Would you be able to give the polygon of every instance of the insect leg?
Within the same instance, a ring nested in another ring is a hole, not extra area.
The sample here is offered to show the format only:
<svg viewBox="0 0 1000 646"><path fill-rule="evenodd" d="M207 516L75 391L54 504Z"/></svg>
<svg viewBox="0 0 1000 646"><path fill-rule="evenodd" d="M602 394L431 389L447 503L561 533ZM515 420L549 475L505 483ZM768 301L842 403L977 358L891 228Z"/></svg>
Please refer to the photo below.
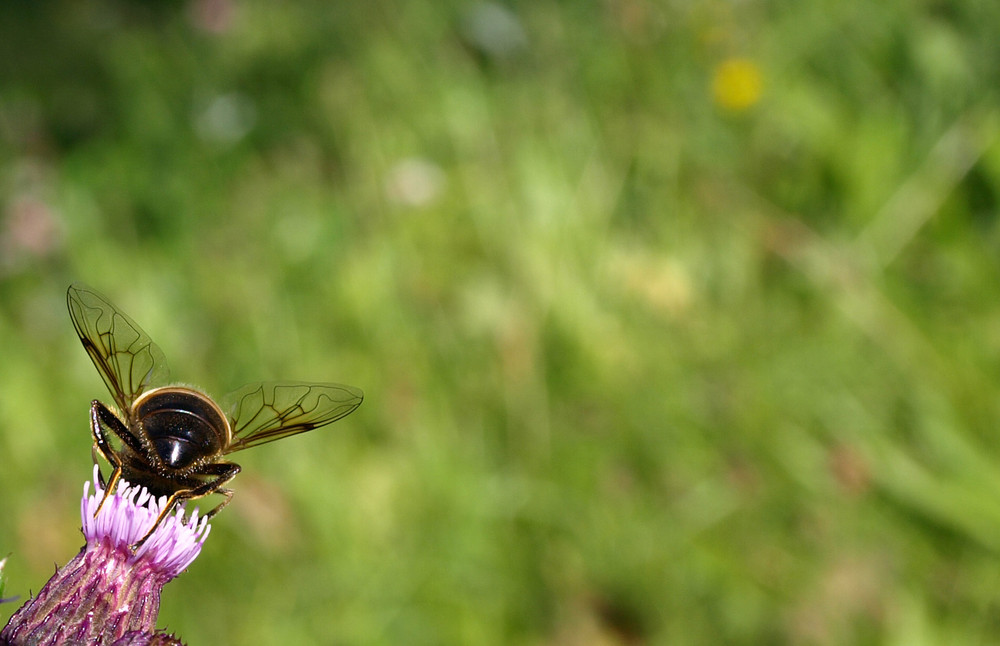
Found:
<svg viewBox="0 0 1000 646"><path fill-rule="evenodd" d="M215 493L223 495L227 498L213 509L203 516L210 518L229 503L233 495L232 490L222 487L241 471L241 467L234 463L221 462L204 465L196 475L203 476L218 476L211 480L191 489L177 491L172 494L151 527L143 537L131 547L135 549L142 545L176 504L186 500L191 500Z"/></svg>
<svg viewBox="0 0 1000 646"><path fill-rule="evenodd" d="M142 443L108 407L98 400L94 400L91 407L92 427L95 431L95 441L104 440L103 443L97 442L103 455L111 461L108 454L113 452L105 434L96 432L97 426L107 428L127 446L136 453L145 454L146 452ZM95 427L95 421L101 422Z"/></svg>
<svg viewBox="0 0 1000 646"><path fill-rule="evenodd" d="M96 452L100 452L113 468L111 476L107 483L104 483L103 476L99 470L99 479L104 488L104 495L95 512L95 517L100 511L108 497L114 490L122 475L122 459L109 440L108 430L120 439L125 447L136 453L146 455L150 453L143 444L108 407L98 400L93 400L91 408L91 427L94 444L92 448L92 457L96 458ZM153 452L154 458L158 456Z"/></svg>
<svg viewBox="0 0 1000 646"><path fill-rule="evenodd" d="M98 455L99 453L98 448L95 443L91 448L92 458L93 464L99 467L99 459ZM106 483L103 474L98 467L97 473L98 483L102 489L106 489Z"/></svg>
<svg viewBox="0 0 1000 646"><path fill-rule="evenodd" d="M114 428L114 422L121 426L121 422L99 401L93 400L91 408L91 429L94 442L92 449L92 455L96 465L97 451L114 467L108 484L104 483L103 475L98 470L100 482L104 487L104 494L94 514L95 518L113 490L121 476L121 460L112 447L106 436L104 428L108 426L117 435L121 436Z"/></svg>

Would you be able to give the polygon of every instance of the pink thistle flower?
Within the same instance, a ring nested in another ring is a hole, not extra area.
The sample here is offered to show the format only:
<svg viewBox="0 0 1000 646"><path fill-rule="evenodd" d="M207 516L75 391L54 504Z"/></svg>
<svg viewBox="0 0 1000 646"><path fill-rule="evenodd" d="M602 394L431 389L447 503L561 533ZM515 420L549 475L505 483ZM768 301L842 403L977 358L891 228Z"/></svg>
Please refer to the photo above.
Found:
<svg viewBox="0 0 1000 646"><path fill-rule="evenodd" d="M196 559L211 529L207 518L199 518L197 510L185 520L183 505L168 515L145 541L134 550L131 546L144 537L167 503L167 497L155 499L144 488L121 481L116 491L108 496L98 516L93 515L104 496L95 465L93 496L89 492L91 482L85 483L81 505L82 529L87 543L67 565L59 569L40 591L15 613L0 634L0 646L28 644L36 645L141 646L181 644L175 637L154 630L163 586L182 572Z"/></svg>

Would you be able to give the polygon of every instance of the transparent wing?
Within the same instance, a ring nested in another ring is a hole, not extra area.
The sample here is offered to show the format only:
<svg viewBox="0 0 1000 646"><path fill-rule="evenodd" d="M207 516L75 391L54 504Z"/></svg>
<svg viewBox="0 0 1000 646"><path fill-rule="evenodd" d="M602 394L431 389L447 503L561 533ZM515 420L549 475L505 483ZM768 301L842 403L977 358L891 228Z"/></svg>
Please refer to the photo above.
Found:
<svg viewBox="0 0 1000 646"><path fill-rule="evenodd" d="M142 392L153 386L164 384L169 376L163 353L131 318L108 301L106 297L86 285L75 283L67 291L67 302L70 315L79 338L105 382L122 414L128 415L132 404Z"/></svg>
<svg viewBox="0 0 1000 646"><path fill-rule="evenodd" d="M308 431L337 420L354 411L362 403L363 395L361 390L348 386L336 384L319 384L299 382L266 382L246 385L223 398L220 403L223 410L229 415L233 432L233 440L224 453L230 453Z"/></svg>

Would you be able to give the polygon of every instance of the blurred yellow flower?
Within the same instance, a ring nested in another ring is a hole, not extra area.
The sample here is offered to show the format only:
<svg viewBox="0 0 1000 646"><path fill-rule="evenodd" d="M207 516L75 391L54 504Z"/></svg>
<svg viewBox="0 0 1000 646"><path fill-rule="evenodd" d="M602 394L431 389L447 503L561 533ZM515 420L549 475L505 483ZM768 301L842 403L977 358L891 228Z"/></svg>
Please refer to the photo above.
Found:
<svg viewBox="0 0 1000 646"><path fill-rule="evenodd" d="M719 63L714 69L712 86L714 101L723 108L735 111L740 111L751 107L759 101L762 91L762 77L760 69L756 63L751 60L742 58L730 58Z"/></svg>

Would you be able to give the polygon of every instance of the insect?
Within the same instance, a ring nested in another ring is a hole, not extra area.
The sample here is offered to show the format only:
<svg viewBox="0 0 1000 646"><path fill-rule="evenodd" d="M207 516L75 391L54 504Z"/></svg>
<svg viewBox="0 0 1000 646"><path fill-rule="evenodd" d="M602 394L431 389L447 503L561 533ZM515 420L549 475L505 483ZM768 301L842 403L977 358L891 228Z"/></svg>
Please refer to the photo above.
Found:
<svg viewBox="0 0 1000 646"><path fill-rule="evenodd" d="M75 282L67 291L67 306L77 334L112 395L117 411L96 400L92 401L90 417L95 465L99 452L113 468L98 513L120 478L146 487L155 497L167 496L169 500L148 532L136 545L142 544L176 504L216 493L226 498L206 515L213 516L229 503L234 492L224 486L241 471L241 466L225 459L229 454L314 429L348 415L362 403L362 390L339 384L295 382L267 382L248 384L224 397L219 404L203 392L187 386L168 385L168 372L163 352L133 320L94 289Z"/></svg>

